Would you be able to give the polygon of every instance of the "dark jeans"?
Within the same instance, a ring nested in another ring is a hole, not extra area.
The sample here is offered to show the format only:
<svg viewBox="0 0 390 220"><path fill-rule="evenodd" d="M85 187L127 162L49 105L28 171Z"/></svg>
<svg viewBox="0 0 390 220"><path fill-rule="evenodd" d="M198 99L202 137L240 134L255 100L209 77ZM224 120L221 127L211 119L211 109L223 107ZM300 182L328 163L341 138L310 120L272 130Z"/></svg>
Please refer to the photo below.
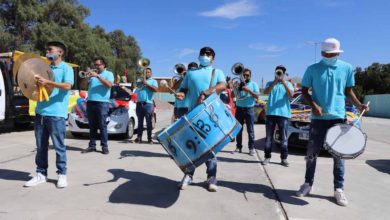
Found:
<svg viewBox="0 0 390 220"><path fill-rule="evenodd" d="M137 136L141 141L143 132L143 126L144 118L146 119L147 129L147 134L148 140L151 140L152 138L152 132L153 108L153 104L151 103L141 102L137 102L136 107L136 112L138 119L138 123Z"/></svg>
<svg viewBox="0 0 390 220"><path fill-rule="evenodd" d="M307 147L306 168L305 178L305 182L313 185L316 166L316 161L319 154L323 146L327 130L334 125L339 123L343 123L345 121L342 119L337 119L335 120L311 120L310 129L310 139ZM343 189L345 166L344 160L337 158L333 158L334 162L333 170L334 180L334 189L339 188Z"/></svg>
<svg viewBox="0 0 390 220"><path fill-rule="evenodd" d="M174 110L174 114L176 118L180 118L186 114L188 113L188 108L184 107L175 107Z"/></svg>
<svg viewBox="0 0 390 220"><path fill-rule="evenodd" d="M207 178L212 177L216 177L217 171L217 159L218 158L214 157L205 162L207 168L206 172L207 174ZM193 176L195 172L195 168L193 169L189 169L189 170L184 173L187 174L191 176Z"/></svg>
<svg viewBox="0 0 390 220"><path fill-rule="evenodd" d="M265 158L271 158L272 146L272 144L274 136L275 126L277 125L278 127L281 146L281 156L280 154L281 159L287 159L288 153L288 141L287 137L288 123L288 118L279 116L267 116L266 119L266 135L265 148L264 150L265 154Z"/></svg>
<svg viewBox="0 0 390 220"><path fill-rule="evenodd" d="M238 121L242 126L242 127L238 134L236 138L236 147L240 149L242 149L242 138L243 126L245 122L247 130L248 134L248 144L249 150L255 149L254 148L254 108L252 107L247 107L249 108L243 107L237 107L235 116Z"/></svg>
<svg viewBox="0 0 390 220"><path fill-rule="evenodd" d="M101 143L102 148L108 148L108 144L107 121L106 121L108 116L109 104L108 102L87 101L87 112L90 130L90 138L89 147L94 148L96 148L97 130L99 129L100 133L100 137Z"/></svg>
<svg viewBox="0 0 390 220"><path fill-rule="evenodd" d="M48 155L49 137L51 137L56 153L56 159L57 173L60 174L66 175L67 169L67 164L66 147L64 143L65 133L66 129L65 118L61 117L49 116L42 116L38 114L35 117L34 128L36 141L37 151L35 161L37 166L36 171L37 172L47 176L48 162Z"/></svg>

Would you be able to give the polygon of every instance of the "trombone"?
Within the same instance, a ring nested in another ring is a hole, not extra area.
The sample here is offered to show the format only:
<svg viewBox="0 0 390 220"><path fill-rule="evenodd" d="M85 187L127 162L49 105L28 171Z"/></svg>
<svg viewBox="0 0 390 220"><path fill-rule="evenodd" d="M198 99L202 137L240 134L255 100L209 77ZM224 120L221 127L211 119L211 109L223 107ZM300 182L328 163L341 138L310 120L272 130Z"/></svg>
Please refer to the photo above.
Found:
<svg viewBox="0 0 390 220"><path fill-rule="evenodd" d="M141 83L145 80L146 76L146 70L150 64L150 60L146 58L142 58L138 60L137 65L138 63L138 68L136 72L136 80L137 88L141 89L145 86Z"/></svg>
<svg viewBox="0 0 390 220"><path fill-rule="evenodd" d="M248 92L246 92L242 93L242 87L246 85L245 80L243 74L245 69L243 64L239 62L237 62L231 67L232 74L237 76L232 79L233 85L233 93L237 100L242 100L247 98Z"/></svg>

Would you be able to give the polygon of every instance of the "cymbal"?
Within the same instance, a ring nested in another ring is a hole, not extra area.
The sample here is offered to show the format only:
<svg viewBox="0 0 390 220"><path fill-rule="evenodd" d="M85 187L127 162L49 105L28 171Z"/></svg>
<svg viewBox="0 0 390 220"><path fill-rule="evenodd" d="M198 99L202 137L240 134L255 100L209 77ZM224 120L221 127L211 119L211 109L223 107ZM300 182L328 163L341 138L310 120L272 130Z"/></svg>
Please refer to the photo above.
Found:
<svg viewBox="0 0 390 220"><path fill-rule="evenodd" d="M37 82L35 79L35 75L38 75L46 79L53 81L54 75L52 70L49 65L44 62L41 58L30 58L22 63L18 71L17 80L19 86L24 96L32 100L37 101L38 97L38 93ZM44 86L46 89L49 96L53 90L53 87Z"/></svg>
<svg viewBox="0 0 390 220"><path fill-rule="evenodd" d="M30 53L27 53L20 55L18 59L14 62L13 67L13 75L15 81L17 76L17 74L21 64L25 61L32 58L40 58L40 56L36 54Z"/></svg>

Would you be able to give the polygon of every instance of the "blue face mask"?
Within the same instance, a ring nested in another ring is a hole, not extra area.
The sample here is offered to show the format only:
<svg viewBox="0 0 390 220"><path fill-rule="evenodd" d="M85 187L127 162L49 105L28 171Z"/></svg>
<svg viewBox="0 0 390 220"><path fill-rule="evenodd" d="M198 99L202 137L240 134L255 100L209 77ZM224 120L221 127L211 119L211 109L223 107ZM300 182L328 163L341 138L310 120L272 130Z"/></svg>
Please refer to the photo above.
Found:
<svg viewBox="0 0 390 220"><path fill-rule="evenodd" d="M50 61L54 61L59 57L55 54L52 54L48 53L46 55L46 59L47 57Z"/></svg>
<svg viewBox="0 0 390 220"><path fill-rule="evenodd" d="M207 67L208 66L211 64L211 58L210 58L207 56L199 56L199 59L198 57L201 66Z"/></svg>
<svg viewBox="0 0 390 220"><path fill-rule="evenodd" d="M323 59L322 59L325 64L329 66L334 66L336 63L338 59L338 56L334 56L336 57L329 58L323 57Z"/></svg>

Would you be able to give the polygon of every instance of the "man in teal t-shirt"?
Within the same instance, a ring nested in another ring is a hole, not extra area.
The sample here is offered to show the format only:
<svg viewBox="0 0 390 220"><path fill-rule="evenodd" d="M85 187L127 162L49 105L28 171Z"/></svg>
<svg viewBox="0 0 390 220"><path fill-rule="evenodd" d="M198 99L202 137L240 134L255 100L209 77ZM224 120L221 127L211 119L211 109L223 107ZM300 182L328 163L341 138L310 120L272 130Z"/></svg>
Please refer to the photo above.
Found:
<svg viewBox="0 0 390 220"><path fill-rule="evenodd" d="M66 46L61 42L53 41L46 44L46 56L51 62L50 66L54 74L54 81L49 80L38 76L35 77L37 81L41 86L54 88L51 93L48 101L38 101L35 111L36 113L34 124L34 129L37 148L35 160L37 166L36 171L37 175L27 182L26 182L24 186L29 187L38 185L47 181L48 157L48 153L49 137L51 137L56 153L56 162L58 178L57 185L58 188L63 188L67 186L67 180L66 176L67 172L67 164L66 147L64 143L66 128L66 123L65 121L68 116L68 111L69 92L74 82L74 73L72 68L67 64L63 60L66 53Z"/></svg>
<svg viewBox="0 0 390 220"><path fill-rule="evenodd" d="M311 65L307 68L302 80L302 93L306 101L312 108L312 117L310 126L309 143L307 147L305 182L297 192L297 196L305 196L310 193L313 184L316 165L316 160L324 144L324 140L328 129L339 123L344 123L346 117L345 104L347 96L359 110L369 110L368 106L361 104L355 95L352 89L355 83L354 80L353 68L350 64L338 59L339 54L343 52L340 48L340 42L334 38L327 38L322 44L322 52L323 59L319 62ZM349 203L344 193L344 160L335 157L333 166L334 184L334 195L338 205L345 206ZM312 95L308 94L311 87Z"/></svg>
<svg viewBox="0 0 390 220"><path fill-rule="evenodd" d="M278 127L280 140L281 142L281 164L284 166L290 166L287 160L288 154L288 144L287 135L288 125L288 121L291 117L290 98L292 98L294 93L294 89L292 84L285 80L286 72L286 68L282 65L280 65L275 68L275 80L267 83L264 93L269 95L266 108L266 140L264 152L265 156L263 163L263 165L267 165L270 161L271 157L273 137L276 124Z"/></svg>
<svg viewBox="0 0 390 220"><path fill-rule="evenodd" d="M153 130L152 124L153 116L154 102L153 97L154 93L158 91L158 84L155 79L151 78L152 74L152 68L146 68L145 73L145 77L143 81L137 83L136 93L137 95L136 112L138 120L137 138L133 141L136 143L141 143L142 141L143 128L144 122L145 117L147 128L147 136L149 144L153 144L152 137L152 128Z"/></svg>
<svg viewBox="0 0 390 220"><path fill-rule="evenodd" d="M242 153L242 136L243 126L245 122L248 134L248 143L249 153L252 157L256 153L254 143L255 134L254 133L254 107L259 95L259 88L256 82L251 80L251 69L244 69L243 73L242 73L245 80L244 84L240 85L241 88L237 88L238 92L236 99L236 111L235 116L236 118L242 126L242 127L236 138L236 149L234 152Z"/></svg>
<svg viewBox="0 0 390 220"><path fill-rule="evenodd" d="M213 49L209 47L205 47L200 50L198 60L199 58L200 66L198 69L188 71L182 82L180 92L176 96L177 98L182 99L186 96L189 100L189 112L206 99L206 97L210 95L214 92L218 94L222 91L226 89L226 83L224 74L222 70L216 69L212 67L215 57L215 53ZM207 167L207 176L208 190L212 192L217 191L217 180L216 176L217 172L217 159L218 158L214 157L205 162ZM184 176L182 180L179 185L179 189L185 189L188 185L192 183L192 179L195 171L195 169L191 169L186 171Z"/></svg>
<svg viewBox="0 0 390 220"><path fill-rule="evenodd" d="M100 57L94 59L94 66L98 72L91 71L89 77L89 81L87 103L87 111L88 119L90 130L90 137L89 146L83 151L84 153L96 151L96 144L97 134L98 128L100 132L100 138L102 149L103 154L109 154L108 145L108 140L107 125L106 121L108 116L110 97L111 88L114 81L114 74L106 69L106 63L104 58Z"/></svg>

